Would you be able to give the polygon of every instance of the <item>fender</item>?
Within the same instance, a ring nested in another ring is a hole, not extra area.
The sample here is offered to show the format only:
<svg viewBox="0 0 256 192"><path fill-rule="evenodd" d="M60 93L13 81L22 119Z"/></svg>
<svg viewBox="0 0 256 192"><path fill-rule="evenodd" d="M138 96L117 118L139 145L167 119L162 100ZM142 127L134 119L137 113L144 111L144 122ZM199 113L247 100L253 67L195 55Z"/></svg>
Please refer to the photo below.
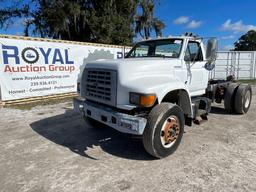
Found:
<svg viewBox="0 0 256 192"><path fill-rule="evenodd" d="M184 113L188 115L188 117L193 117L193 112L191 98L189 91L185 84L181 82L176 80L176 81L163 84L159 85L156 90L156 92L159 103L163 103L162 102L165 96L169 93L173 91L177 91L178 89L180 96L180 107L183 109Z"/></svg>
<svg viewBox="0 0 256 192"><path fill-rule="evenodd" d="M121 97L123 102L125 102L129 101L128 95L129 92L148 93L153 93L157 95L158 102L161 103L163 99L168 93L172 91L179 90L181 96L180 100L181 106L184 111L189 117L193 117L193 112L191 102L191 97L187 87L186 84L174 78L173 78L168 74L169 75L154 76L154 78L151 77L153 76L141 76L125 82L123 85L118 87L119 93L118 95L120 99ZM124 107L121 102L118 106L119 107L121 108ZM165 82L167 83L162 83Z"/></svg>

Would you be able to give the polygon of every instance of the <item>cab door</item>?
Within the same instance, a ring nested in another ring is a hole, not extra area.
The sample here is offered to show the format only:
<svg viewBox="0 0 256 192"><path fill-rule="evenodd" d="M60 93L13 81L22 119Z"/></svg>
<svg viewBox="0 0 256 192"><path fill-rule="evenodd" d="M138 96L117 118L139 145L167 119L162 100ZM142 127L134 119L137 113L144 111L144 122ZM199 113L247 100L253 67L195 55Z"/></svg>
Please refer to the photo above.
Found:
<svg viewBox="0 0 256 192"><path fill-rule="evenodd" d="M196 96L204 94L207 87L208 81L208 72L205 68L205 63L203 55L203 50L202 50L200 42L194 41L188 41L188 42L185 54L184 61L187 67L187 82L188 88L191 94L191 96Z"/></svg>

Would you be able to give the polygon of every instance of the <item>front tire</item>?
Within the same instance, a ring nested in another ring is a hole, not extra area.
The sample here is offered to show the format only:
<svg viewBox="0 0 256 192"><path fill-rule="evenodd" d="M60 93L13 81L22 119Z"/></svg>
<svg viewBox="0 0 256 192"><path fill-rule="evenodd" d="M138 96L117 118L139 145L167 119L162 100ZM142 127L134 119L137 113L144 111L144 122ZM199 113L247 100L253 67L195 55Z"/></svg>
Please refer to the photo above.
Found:
<svg viewBox="0 0 256 192"><path fill-rule="evenodd" d="M184 129L185 120L183 111L180 107L174 104L168 103L161 103L153 108L149 115L147 124L143 134L143 141L144 147L148 153L157 158L163 158L173 153L178 147L181 141L183 135Z"/></svg>

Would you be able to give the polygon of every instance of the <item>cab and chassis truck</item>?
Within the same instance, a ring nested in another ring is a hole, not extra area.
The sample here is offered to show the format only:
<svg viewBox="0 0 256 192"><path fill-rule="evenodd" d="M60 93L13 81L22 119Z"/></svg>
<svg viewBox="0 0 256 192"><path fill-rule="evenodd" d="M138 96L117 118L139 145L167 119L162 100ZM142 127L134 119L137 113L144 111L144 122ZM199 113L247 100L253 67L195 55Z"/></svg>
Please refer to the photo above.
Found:
<svg viewBox="0 0 256 192"><path fill-rule="evenodd" d="M74 108L94 127L100 126L99 123L104 124L117 130L124 133L142 136L143 144L148 153L157 158L163 158L171 154L176 150L180 143L183 135L185 125L191 126L193 122L199 124L202 120L207 120L207 116L210 111L212 102L220 103L224 100L224 108L229 113L245 114L249 109L252 97L252 91L250 85L236 83L231 75L225 79L209 79L209 72L215 67L214 63L216 59L217 41L215 38L209 38L205 47L204 44L205 39L188 34L180 36L142 41L136 44L129 52L124 59L114 60L102 60L88 63L83 71L79 86L79 97L74 98Z"/></svg>

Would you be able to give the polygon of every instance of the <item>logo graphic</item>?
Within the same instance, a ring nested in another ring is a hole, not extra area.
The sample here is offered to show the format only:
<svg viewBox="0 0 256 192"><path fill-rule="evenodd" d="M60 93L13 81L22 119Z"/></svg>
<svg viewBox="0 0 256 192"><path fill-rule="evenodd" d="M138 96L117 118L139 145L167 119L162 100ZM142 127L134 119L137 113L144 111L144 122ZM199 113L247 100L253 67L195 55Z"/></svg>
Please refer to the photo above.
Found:
<svg viewBox="0 0 256 192"><path fill-rule="evenodd" d="M42 60L41 62L47 65L48 64L59 64L74 65L74 60L71 60L70 57L69 53L69 49L48 48L44 48L40 47L37 49L31 47L27 47L22 50L20 55L19 50L17 46L2 45L2 52L4 64L8 65L12 63L17 64L17 65L21 64L20 59L24 61L28 64L33 64L38 62L40 56L44 62Z"/></svg>
<svg viewBox="0 0 256 192"><path fill-rule="evenodd" d="M26 47L28 48L23 49L21 55L23 60L29 64L33 64L37 62L39 58L39 54L37 50L31 47Z"/></svg>
<svg viewBox="0 0 256 192"><path fill-rule="evenodd" d="M74 60L71 60L69 56L69 49L47 48L37 47L39 48L28 47L24 48L20 53L18 46L2 45L2 50L3 62L5 66L4 68L4 72L11 72L9 73L18 72L41 72L52 71L71 72L75 71ZM36 62L39 65L35 65Z"/></svg>

